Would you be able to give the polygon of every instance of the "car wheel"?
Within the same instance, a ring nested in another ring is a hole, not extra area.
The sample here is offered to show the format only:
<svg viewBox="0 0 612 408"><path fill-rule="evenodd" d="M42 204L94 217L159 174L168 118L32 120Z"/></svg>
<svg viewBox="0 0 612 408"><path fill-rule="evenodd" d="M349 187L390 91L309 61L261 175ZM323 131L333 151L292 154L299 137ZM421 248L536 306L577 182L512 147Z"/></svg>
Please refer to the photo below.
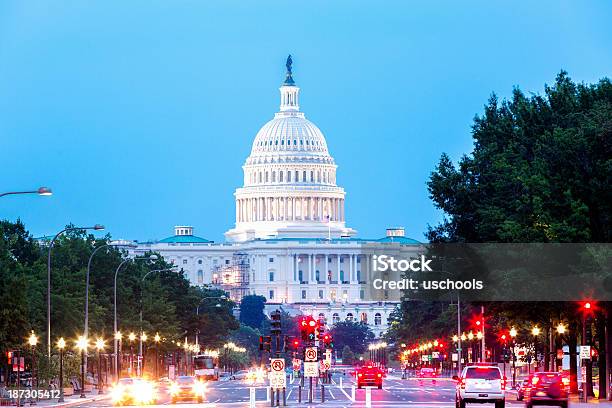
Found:
<svg viewBox="0 0 612 408"><path fill-rule="evenodd" d="M526 408L533 408L533 403L531 402L527 402L526 404Z"/></svg>
<svg viewBox="0 0 612 408"><path fill-rule="evenodd" d="M495 404L495 408L505 408L505 400L500 400L502 401L496 401Z"/></svg>
<svg viewBox="0 0 612 408"><path fill-rule="evenodd" d="M560 407L563 408L568 408L568 401L563 401L560 403Z"/></svg>
<svg viewBox="0 0 612 408"><path fill-rule="evenodd" d="M459 408L466 408L466 405L465 401L461 400L459 400Z"/></svg>
<svg viewBox="0 0 612 408"><path fill-rule="evenodd" d="M382 384L379 384L378 387L378 389L382 389Z"/></svg>

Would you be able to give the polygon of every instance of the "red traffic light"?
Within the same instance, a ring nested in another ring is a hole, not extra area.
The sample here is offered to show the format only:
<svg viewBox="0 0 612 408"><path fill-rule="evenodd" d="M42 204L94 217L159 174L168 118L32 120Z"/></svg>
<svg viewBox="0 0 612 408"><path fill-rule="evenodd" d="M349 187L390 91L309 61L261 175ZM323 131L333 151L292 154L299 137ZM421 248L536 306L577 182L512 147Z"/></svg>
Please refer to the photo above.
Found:
<svg viewBox="0 0 612 408"><path fill-rule="evenodd" d="M591 304L590 302L586 302L584 305L584 308L587 309L591 309Z"/></svg>
<svg viewBox="0 0 612 408"><path fill-rule="evenodd" d="M308 324L310 327L314 327L316 326L316 322L314 320L310 320L308 323Z"/></svg>

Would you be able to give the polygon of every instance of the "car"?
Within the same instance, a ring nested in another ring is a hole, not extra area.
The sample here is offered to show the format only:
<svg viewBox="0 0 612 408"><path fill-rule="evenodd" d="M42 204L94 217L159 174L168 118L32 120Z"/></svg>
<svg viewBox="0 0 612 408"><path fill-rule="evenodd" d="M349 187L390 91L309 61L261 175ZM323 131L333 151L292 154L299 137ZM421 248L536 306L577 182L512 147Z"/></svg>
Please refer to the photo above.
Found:
<svg viewBox="0 0 612 408"><path fill-rule="evenodd" d="M530 378L530 383L529 390L524 393L527 408L531 408L535 405L555 405L564 408L568 408L569 386L569 379L561 373L555 372L536 372Z"/></svg>
<svg viewBox="0 0 612 408"><path fill-rule="evenodd" d="M136 404L138 405L157 404L157 393L153 383L145 379L128 377L119 379L113 387L111 391L111 398L113 405L118 406L123 405Z"/></svg>
<svg viewBox="0 0 612 408"><path fill-rule="evenodd" d="M178 376L175 381L170 385L170 392L171 400L173 404L180 400L195 401L199 403L202 403L204 399L206 390L203 382L198 380L195 376Z"/></svg>
<svg viewBox="0 0 612 408"><path fill-rule="evenodd" d="M370 363L362 366L356 370L356 376L357 388L359 389L365 386L375 386L379 389L382 389L383 375L382 370L378 367Z"/></svg>
<svg viewBox="0 0 612 408"><path fill-rule="evenodd" d="M233 380L245 380L249 377L250 373L248 370L241 370L232 374L230 378Z"/></svg>
<svg viewBox="0 0 612 408"><path fill-rule="evenodd" d="M529 378L521 381L516 385L517 395L517 401L522 401L524 398L526 391L528 394L530 387L531 381Z"/></svg>
<svg viewBox="0 0 612 408"><path fill-rule="evenodd" d="M465 408L467 403L495 403L495 408L505 408L505 395L506 379L502 374L501 370L496 365L480 364L465 366L460 377L454 375L453 379L457 381L456 392L456 408Z"/></svg>
<svg viewBox="0 0 612 408"><path fill-rule="evenodd" d="M422 367L417 374L418 379L421 383L426 379L431 379L434 384L436 383L437 373L437 372L434 368L426 367Z"/></svg>

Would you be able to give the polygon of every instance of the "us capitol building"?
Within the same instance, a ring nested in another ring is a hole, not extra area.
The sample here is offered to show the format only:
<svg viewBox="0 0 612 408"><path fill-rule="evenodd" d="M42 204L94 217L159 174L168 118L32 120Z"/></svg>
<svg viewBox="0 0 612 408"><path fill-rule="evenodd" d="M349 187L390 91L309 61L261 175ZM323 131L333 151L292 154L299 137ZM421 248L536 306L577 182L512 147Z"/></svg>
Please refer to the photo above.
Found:
<svg viewBox="0 0 612 408"><path fill-rule="evenodd" d="M223 289L236 301L249 294L261 295L267 298L266 312L281 308L292 315L309 314L317 318L324 317L329 325L341 320L352 320L367 323L378 337L387 329L389 315L396 308L398 299L382 291L375 297L370 293L372 273L371 257L382 251L404 257L416 252L421 243L404 236L403 228L389 228L385 237L378 239L355 238L356 231L345 224L345 191L336 182L337 166L328 149L325 137L318 127L306 118L299 105L299 89L292 76L292 60L288 57L286 78L280 88L280 110L257 133L249 156L243 165L244 179L243 186L236 189L235 227L225 233L226 243L215 243L195 235L193 226L175 226L173 236L154 242L133 242L137 245L130 252L134 257L153 250L183 270L194 285L209 285Z"/></svg>

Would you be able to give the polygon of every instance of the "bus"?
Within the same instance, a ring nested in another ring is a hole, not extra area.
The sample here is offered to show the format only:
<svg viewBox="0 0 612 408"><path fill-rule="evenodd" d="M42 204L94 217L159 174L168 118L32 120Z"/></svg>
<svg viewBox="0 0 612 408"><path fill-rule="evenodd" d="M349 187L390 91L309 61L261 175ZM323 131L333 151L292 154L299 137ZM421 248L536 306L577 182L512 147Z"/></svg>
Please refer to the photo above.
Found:
<svg viewBox="0 0 612 408"><path fill-rule="evenodd" d="M197 379L206 380L219 381L219 358L218 360L219 353L216 351L211 351L207 350L202 354L194 356L193 361L194 373Z"/></svg>

